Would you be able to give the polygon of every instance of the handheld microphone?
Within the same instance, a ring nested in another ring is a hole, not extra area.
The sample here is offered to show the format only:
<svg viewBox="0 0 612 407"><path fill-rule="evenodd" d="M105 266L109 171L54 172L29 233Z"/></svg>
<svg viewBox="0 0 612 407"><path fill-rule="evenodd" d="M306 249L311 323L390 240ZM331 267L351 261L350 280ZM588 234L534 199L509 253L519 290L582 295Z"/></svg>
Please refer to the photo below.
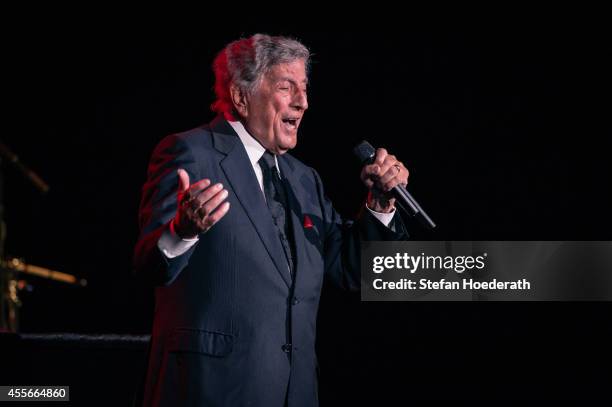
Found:
<svg viewBox="0 0 612 407"><path fill-rule="evenodd" d="M422 225L430 229L433 229L437 226L405 188L403 185L397 185L390 191L396 199L396 201L400 203L399 207L401 208L411 216L416 217ZM355 147L353 151L355 155L360 161L364 165L370 164L374 162L376 151L373 146L364 140Z"/></svg>

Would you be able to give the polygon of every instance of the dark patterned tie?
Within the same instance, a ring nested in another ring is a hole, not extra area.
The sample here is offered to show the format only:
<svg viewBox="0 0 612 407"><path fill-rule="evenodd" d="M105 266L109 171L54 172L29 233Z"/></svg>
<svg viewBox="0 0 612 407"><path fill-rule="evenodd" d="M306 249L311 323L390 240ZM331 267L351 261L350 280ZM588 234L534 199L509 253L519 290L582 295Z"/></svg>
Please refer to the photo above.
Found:
<svg viewBox="0 0 612 407"><path fill-rule="evenodd" d="M294 266L292 250L290 225L289 218L290 215L286 191L276 166L274 155L267 150L258 162L262 170L263 180L263 187L267 205L271 213L274 222L278 231L280 240L288 263L290 272L292 272Z"/></svg>

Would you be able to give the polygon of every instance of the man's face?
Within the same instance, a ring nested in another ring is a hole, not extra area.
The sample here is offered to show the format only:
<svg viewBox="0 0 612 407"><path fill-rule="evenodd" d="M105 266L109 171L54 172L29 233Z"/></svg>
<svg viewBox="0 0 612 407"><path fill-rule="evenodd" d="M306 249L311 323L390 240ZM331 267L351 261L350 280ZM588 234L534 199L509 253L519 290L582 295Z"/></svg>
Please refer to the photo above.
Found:
<svg viewBox="0 0 612 407"><path fill-rule="evenodd" d="M282 154L295 147L297 142L297 131L304 113L308 107L307 98L307 80L304 60L297 60L290 63L284 63L273 66L263 77L258 87L246 99L246 107L242 118L249 133L254 137L267 149L276 154Z"/></svg>

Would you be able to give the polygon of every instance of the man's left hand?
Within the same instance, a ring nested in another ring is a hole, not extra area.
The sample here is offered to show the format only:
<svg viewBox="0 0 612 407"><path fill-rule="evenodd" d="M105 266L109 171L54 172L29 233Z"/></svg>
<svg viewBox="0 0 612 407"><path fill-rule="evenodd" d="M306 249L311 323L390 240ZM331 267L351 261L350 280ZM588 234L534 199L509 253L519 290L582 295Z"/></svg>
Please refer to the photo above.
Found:
<svg viewBox="0 0 612 407"><path fill-rule="evenodd" d="M383 148L377 148L374 163L364 166L361 172L361 179L369 190L367 202L367 207L377 212L388 213L394 210L395 206L395 200L390 192L395 186L400 185L406 186L408 182L409 172L399 160L395 156L390 154Z"/></svg>

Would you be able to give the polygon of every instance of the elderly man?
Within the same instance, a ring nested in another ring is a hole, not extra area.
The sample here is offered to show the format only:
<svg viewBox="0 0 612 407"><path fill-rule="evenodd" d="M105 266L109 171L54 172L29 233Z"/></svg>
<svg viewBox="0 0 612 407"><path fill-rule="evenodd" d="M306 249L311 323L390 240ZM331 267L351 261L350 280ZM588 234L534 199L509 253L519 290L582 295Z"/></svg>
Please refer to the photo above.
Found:
<svg viewBox="0 0 612 407"><path fill-rule="evenodd" d="M361 178L370 191L363 214L356 222L343 222L325 195L318 173L286 153L296 145L299 125L308 106L307 96L309 52L303 45L292 39L259 34L227 44L214 61L216 100L212 107L219 114L210 124L163 139L153 153L143 194L140 212L141 234L135 250L135 270L156 282L156 303L150 355L144 398L145 405L260 406L317 406L315 324L323 277L350 290L359 288L359 253L361 240L398 240L408 237L387 191L397 185L407 183L408 171L394 156L379 148L374 163L363 168Z"/></svg>

